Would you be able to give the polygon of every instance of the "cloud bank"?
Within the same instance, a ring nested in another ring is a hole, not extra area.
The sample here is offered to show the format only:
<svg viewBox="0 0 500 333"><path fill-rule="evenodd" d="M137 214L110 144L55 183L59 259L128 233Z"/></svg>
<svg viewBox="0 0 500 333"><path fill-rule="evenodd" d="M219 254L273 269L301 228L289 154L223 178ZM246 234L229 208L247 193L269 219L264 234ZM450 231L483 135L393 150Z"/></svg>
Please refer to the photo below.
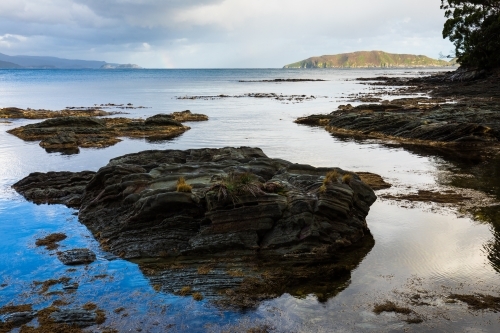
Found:
<svg viewBox="0 0 500 333"><path fill-rule="evenodd" d="M423 54L436 58L441 50L445 53L452 49L451 43L440 36L444 20L443 11L439 9L440 2L435 0L407 1L385 0L354 0L349 2L333 0L109 0L17 0L13 1L0 1L0 52L8 54L48 55L62 57L125 63L136 63L144 67L155 68L173 67L180 68L227 67L278 67L312 56L364 50L380 50L397 53Z"/></svg>

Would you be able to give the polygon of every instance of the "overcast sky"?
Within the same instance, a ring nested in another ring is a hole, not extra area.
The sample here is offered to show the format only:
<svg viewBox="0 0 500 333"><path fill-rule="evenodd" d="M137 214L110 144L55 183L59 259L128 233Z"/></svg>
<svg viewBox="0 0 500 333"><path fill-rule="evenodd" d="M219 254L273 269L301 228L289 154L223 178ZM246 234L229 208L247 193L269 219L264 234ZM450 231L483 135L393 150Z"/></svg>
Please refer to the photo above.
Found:
<svg viewBox="0 0 500 333"><path fill-rule="evenodd" d="M444 19L439 0L347 0L113 0L0 0L0 53L11 55L41 55L122 63L134 63L146 68L266 67L278 67L313 56L365 50L380 50L396 53L423 54L437 59L439 52L447 53L454 48L449 41L442 39L441 33Z"/></svg>

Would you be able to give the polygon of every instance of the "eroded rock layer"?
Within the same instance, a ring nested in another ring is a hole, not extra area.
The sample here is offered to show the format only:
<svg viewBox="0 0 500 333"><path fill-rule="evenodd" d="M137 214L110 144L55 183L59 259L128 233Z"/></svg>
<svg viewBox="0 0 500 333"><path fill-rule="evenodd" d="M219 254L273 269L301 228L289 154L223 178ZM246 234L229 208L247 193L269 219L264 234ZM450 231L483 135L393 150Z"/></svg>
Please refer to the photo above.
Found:
<svg viewBox="0 0 500 333"><path fill-rule="evenodd" d="M0 108L0 118L19 119L40 119L53 118L73 116L76 117L99 117L113 115L119 112L108 112L101 109L67 109L59 111L45 110L23 109L18 108L14 107L8 107L6 108Z"/></svg>
<svg viewBox="0 0 500 333"><path fill-rule="evenodd" d="M318 256L334 253L337 249L358 242L368 231L365 218L376 197L372 189L355 174L336 168L317 168L307 165L293 164L287 161L269 158L258 148L209 149L150 151L127 155L111 160L109 164L98 171L88 182L82 195L81 188L68 181L65 189L63 179L88 180L80 174L33 174L13 186L29 199L39 200L40 194L47 193L50 202L57 202L56 196L60 192L61 203L71 204L81 201L79 217L109 251L126 258L187 256L241 254L297 255L314 253ZM189 190L179 191L178 182L183 177ZM332 174L329 179L324 180L328 171ZM46 180L52 176L54 184ZM75 191L73 198L68 192Z"/></svg>
<svg viewBox="0 0 500 333"><path fill-rule="evenodd" d="M86 148L90 147L101 148L111 146L121 141L118 137L144 137L151 140L169 139L178 136L191 128L184 125L180 122L208 120L207 115L193 114L189 111L184 111L171 114L160 114L144 119L134 119L118 117L114 118L74 117L60 117L46 120L42 122L19 127L8 131L10 133L26 141L40 141L40 146L49 151L63 151L77 154L79 147Z"/></svg>
<svg viewBox="0 0 500 333"><path fill-rule="evenodd" d="M500 112L499 105L440 104L432 99L419 98L413 99L408 98L381 104L366 104L355 107L348 105L341 105L338 110L326 115L314 115L297 119L297 123L310 125L325 126L325 129L334 134L398 140L409 143L415 143L425 145L461 146L468 145L497 145L500 140Z"/></svg>

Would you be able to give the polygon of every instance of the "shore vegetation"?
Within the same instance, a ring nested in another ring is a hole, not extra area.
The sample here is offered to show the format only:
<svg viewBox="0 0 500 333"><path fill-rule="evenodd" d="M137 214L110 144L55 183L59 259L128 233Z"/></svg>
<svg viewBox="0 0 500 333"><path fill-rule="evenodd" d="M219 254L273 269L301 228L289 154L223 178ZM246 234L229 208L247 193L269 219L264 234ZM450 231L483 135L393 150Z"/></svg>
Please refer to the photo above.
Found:
<svg viewBox="0 0 500 333"><path fill-rule="evenodd" d="M500 63L500 1L496 0L442 0L441 9L445 9L445 16L447 20L444 25L443 32L443 38L447 38L454 43L458 63L465 67L490 68L498 67Z"/></svg>

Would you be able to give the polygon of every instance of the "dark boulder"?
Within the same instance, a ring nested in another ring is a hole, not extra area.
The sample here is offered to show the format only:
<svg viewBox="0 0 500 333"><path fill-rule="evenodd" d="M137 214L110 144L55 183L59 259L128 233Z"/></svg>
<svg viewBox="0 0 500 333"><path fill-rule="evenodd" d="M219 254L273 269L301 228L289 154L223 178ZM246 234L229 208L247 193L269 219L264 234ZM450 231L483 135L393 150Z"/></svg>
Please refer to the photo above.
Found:
<svg viewBox="0 0 500 333"><path fill-rule="evenodd" d="M83 248L84 249L73 249L57 253L58 258L63 264L68 265L78 265L87 264L91 263L96 260L96 255L91 251L87 249Z"/></svg>

